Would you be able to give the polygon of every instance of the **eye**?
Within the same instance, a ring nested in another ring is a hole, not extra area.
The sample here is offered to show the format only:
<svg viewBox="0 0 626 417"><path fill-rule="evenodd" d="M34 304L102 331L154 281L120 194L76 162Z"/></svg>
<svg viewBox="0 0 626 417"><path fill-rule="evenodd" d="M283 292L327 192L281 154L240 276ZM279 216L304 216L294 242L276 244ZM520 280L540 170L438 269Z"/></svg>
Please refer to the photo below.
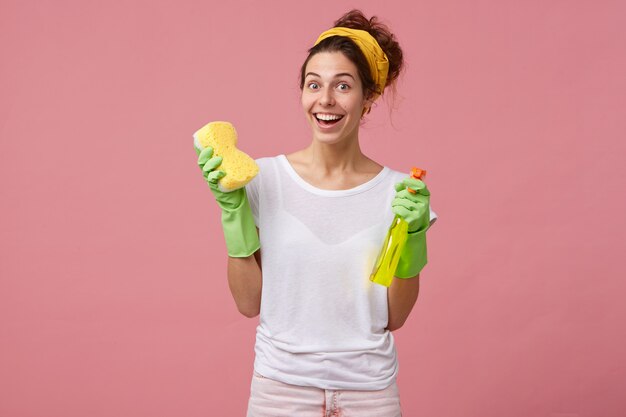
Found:
<svg viewBox="0 0 626 417"><path fill-rule="evenodd" d="M342 91L346 91L350 89L350 88L349 84L345 83L341 83L338 85L338 89Z"/></svg>
<svg viewBox="0 0 626 417"><path fill-rule="evenodd" d="M317 82L309 82L307 85L308 88L314 90L318 89L319 88L319 84L318 86Z"/></svg>

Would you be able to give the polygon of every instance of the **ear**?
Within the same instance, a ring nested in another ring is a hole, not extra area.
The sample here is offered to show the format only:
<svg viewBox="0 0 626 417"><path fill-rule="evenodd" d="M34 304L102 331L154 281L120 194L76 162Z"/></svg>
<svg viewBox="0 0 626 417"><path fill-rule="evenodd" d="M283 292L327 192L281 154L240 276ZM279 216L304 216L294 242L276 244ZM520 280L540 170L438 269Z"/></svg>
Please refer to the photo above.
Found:
<svg viewBox="0 0 626 417"><path fill-rule="evenodd" d="M364 107L362 113L362 117L370 112L375 100L378 97L374 95L373 95L369 97L371 98L366 99L364 103Z"/></svg>

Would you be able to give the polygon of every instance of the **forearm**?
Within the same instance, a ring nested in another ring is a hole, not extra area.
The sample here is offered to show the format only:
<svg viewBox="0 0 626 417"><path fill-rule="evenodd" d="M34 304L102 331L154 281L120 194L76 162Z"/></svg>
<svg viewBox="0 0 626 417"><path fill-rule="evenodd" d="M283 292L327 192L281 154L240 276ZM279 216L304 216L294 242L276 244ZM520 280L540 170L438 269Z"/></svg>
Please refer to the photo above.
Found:
<svg viewBox="0 0 626 417"><path fill-rule="evenodd" d="M403 326L417 300L419 292L419 273L416 277L405 279L394 277L393 281L387 292L388 308L388 324L387 329L391 331L397 330Z"/></svg>
<svg viewBox="0 0 626 417"><path fill-rule="evenodd" d="M238 309L244 316L251 318L257 316L260 311L262 280L262 274L260 266L255 256L251 255L247 257L228 257L228 267L227 271L228 277L229 287Z"/></svg>

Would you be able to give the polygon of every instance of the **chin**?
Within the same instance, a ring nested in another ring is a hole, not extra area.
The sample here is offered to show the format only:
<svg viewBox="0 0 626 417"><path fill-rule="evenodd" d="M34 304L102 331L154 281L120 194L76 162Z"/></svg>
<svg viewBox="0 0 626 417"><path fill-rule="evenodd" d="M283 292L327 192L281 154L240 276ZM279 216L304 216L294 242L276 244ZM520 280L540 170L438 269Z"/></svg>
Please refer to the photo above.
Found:
<svg viewBox="0 0 626 417"><path fill-rule="evenodd" d="M331 132L329 133L325 132L321 132L313 128L312 134L313 132L313 138L317 141L321 143L325 143L330 144L338 143L344 141L345 137L344 132Z"/></svg>

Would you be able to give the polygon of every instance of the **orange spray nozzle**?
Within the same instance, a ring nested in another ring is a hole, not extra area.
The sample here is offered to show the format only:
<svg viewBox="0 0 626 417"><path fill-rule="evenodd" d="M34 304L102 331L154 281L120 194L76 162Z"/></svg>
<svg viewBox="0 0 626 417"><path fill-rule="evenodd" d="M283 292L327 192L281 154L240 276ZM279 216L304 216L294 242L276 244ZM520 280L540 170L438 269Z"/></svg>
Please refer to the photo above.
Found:
<svg viewBox="0 0 626 417"><path fill-rule="evenodd" d="M411 178L422 180L426 175L427 171L416 167L412 167L411 172ZM407 191L408 191L413 194L417 194L417 191L412 189L409 187L407 187Z"/></svg>

